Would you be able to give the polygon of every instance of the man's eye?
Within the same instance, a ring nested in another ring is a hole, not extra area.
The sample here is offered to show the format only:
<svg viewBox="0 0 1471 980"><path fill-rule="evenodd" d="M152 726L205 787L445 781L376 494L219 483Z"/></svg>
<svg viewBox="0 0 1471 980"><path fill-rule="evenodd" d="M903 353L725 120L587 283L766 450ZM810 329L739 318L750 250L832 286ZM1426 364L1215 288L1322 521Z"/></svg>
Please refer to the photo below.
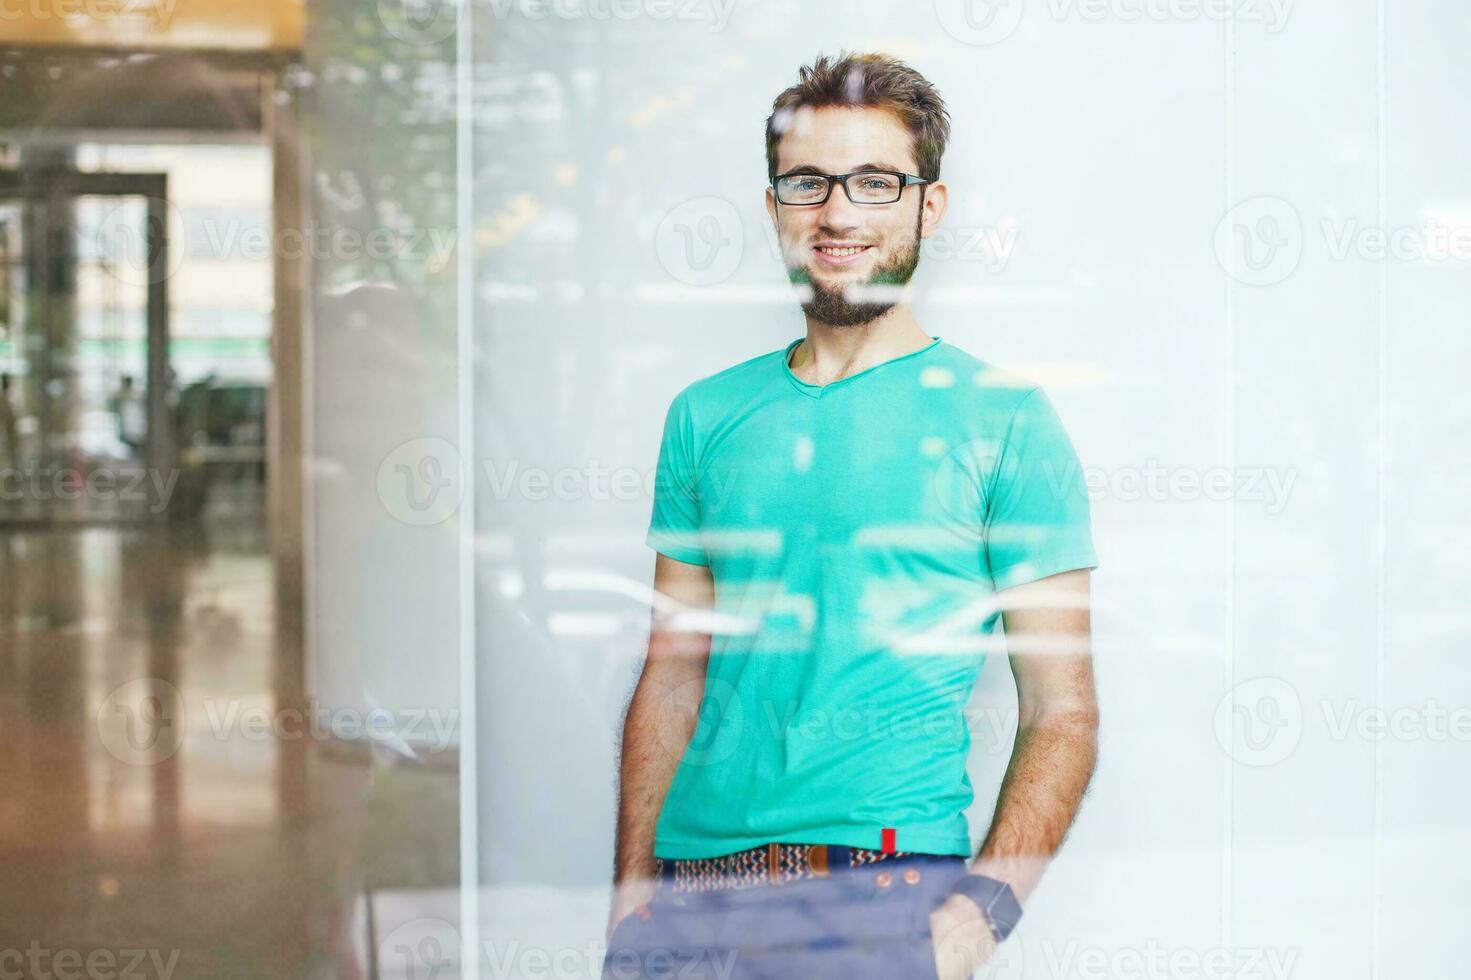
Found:
<svg viewBox="0 0 1471 980"><path fill-rule="evenodd" d="M818 181L811 179L798 179L794 181L795 189L803 191L809 191L817 189L820 185Z"/></svg>
<svg viewBox="0 0 1471 980"><path fill-rule="evenodd" d="M892 188L895 182L891 178L880 176L870 176L862 180L863 186L867 189L878 190Z"/></svg>

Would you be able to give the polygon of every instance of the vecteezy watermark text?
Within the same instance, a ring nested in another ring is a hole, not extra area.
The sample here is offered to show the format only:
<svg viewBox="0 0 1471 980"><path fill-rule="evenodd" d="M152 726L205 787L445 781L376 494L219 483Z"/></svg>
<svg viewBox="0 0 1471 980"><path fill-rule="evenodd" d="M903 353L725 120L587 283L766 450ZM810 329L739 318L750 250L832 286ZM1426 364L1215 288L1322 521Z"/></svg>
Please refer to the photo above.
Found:
<svg viewBox="0 0 1471 980"><path fill-rule="evenodd" d="M1143 465L1135 467L1082 467L1090 499L1173 501L1232 501L1240 503L1264 503L1266 513L1274 515L1286 507L1298 475L1296 468L1210 466L1206 467L1165 466L1152 458ZM1073 463L1062 467L1053 487L1060 493L1071 475ZM1058 469L1049 463L1043 466L1052 471Z"/></svg>
<svg viewBox="0 0 1471 980"><path fill-rule="evenodd" d="M142 24L155 33L168 30L179 0L0 0L0 22L13 21L24 19L39 21L54 19L69 21L83 19L95 22L136 22Z"/></svg>
<svg viewBox="0 0 1471 980"><path fill-rule="evenodd" d="M1105 947L1087 946L1071 940L1061 946L1055 940L1043 940L1042 945L1048 976L1084 980L1287 980L1297 960L1297 950L1268 947L1212 947L1168 946L1152 939L1139 946Z"/></svg>
<svg viewBox="0 0 1471 980"><path fill-rule="evenodd" d="M33 940L26 949L0 949L0 980L143 980L149 978L168 980L174 973L181 953L179 949L166 950L144 948L98 949L83 950L75 948L50 949Z"/></svg>
<svg viewBox="0 0 1471 980"><path fill-rule="evenodd" d="M207 698L191 706L176 686L159 677L140 677L117 686L103 699L96 713L97 734L106 750L121 762L140 767L156 765L176 755L190 734L219 741L239 739L246 742L345 739L365 739L396 748L403 754L442 752L457 744L460 709L406 706L361 708L350 706L330 706L311 701L301 706L277 706L237 699ZM201 706L204 725L190 724L199 720Z"/></svg>
<svg viewBox="0 0 1471 980"><path fill-rule="evenodd" d="M708 21L710 32L719 32L727 26L737 0L487 0L493 16L500 19L516 16L529 20L542 20L553 18L562 20L627 21L642 19L654 21Z"/></svg>
<svg viewBox="0 0 1471 980"><path fill-rule="evenodd" d="M249 705L237 699L208 699L203 706L213 738L224 740L236 734L247 741L343 738L397 739L435 751L442 751L455 741L460 709L402 708L391 711L382 707L365 710L351 707L331 707L313 703L304 708L272 709L262 705Z"/></svg>
<svg viewBox="0 0 1471 980"><path fill-rule="evenodd" d="M151 513L161 513L168 505L180 474L177 469L162 471L154 468L124 465L85 468L42 465L33 461L21 467L0 467L0 501L10 502L31 501L61 501L130 502L147 503Z"/></svg>
<svg viewBox="0 0 1471 980"><path fill-rule="evenodd" d="M1471 261L1471 215L1459 211L1427 212L1416 222L1387 227L1351 216L1322 216L1316 221L1317 235L1312 234L1313 222L1304 218L1292 201L1271 195L1261 195L1243 200L1226 212L1215 227L1213 241L1218 262L1230 278L1249 286L1270 286L1283 282L1294 274L1306 254L1319 260L1410 263L1463 271Z"/></svg>
<svg viewBox="0 0 1471 980"><path fill-rule="evenodd" d="M1261 24L1268 34L1276 34L1285 28L1294 0L932 0L934 12L943 30L956 40L969 45L995 45L1011 37L1028 17L1044 17L1058 23L1070 20L1089 22L1166 22L1183 23L1232 21L1241 24Z"/></svg>
<svg viewBox="0 0 1471 980"><path fill-rule="evenodd" d="M1368 743L1396 742L1471 743L1471 705L1446 705L1431 697L1422 702L1389 707L1362 703L1357 699L1318 698L1315 703L1322 722L1321 731L1309 731L1312 701L1305 705L1296 687L1280 677L1263 676L1242 681L1225 694L1218 703L1215 718L1216 739L1225 753L1235 762L1252 767L1273 766L1290 758L1305 737L1312 735L1340 744L1355 739Z"/></svg>
<svg viewBox="0 0 1471 980"><path fill-rule="evenodd" d="M470 468L453 443L438 437L421 437L399 445L385 456L378 469L376 483L380 501L391 516L407 525L426 526L440 523L454 514L464 493ZM549 467L526 465L516 458L505 461L483 460L481 464L485 488L498 500L623 501L650 499L665 477L656 470L625 466L607 466L594 459L580 465ZM708 473L699 480L700 499L714 510L722 506L733 490L735 477ZM672 484L693 483L697 474L671 471L667 475Z"/></svg>

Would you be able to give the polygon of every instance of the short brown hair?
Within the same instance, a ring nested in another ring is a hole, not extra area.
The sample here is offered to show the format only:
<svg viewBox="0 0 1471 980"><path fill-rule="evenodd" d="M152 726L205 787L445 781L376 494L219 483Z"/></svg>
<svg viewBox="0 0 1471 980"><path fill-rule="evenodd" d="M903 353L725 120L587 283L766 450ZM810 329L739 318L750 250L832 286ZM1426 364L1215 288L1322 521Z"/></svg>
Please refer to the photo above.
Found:
<svg viewBox="0 0 1471 980"><path fill-rule="evenodd" d="M778 145L797 109L837 106L881 108L895 113L909 130L919 176L934 182L939 176L941 159L950 133L950 119L942 98L932 84L909 65L889 55L877 53L841 53L835 58L820 54L812 65L800 68L798 82L778 95L766 123L766 146L769 180L776 177Z"/></svg>

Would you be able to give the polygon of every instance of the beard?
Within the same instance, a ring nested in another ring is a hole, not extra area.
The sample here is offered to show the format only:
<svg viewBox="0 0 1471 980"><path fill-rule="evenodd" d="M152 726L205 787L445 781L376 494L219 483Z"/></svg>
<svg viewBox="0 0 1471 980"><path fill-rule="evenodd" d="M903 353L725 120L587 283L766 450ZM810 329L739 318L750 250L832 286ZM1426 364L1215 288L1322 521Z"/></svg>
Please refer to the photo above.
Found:
<svg viewBox="0 0 1471 980"><path fill-rule="evenodd" d="M815 321L834 326L857 326L869 323L885 314L900 302L901 287L908 284L918 266L922 210L915 224L913 239L889 259L877 265L866 279L835 287L819 281L806 266L791 268L789 275L792 283L809 286L812 295L801 304L802 311ZM872 293L860 299L847 294L850 289L856 294Z"/></svg>

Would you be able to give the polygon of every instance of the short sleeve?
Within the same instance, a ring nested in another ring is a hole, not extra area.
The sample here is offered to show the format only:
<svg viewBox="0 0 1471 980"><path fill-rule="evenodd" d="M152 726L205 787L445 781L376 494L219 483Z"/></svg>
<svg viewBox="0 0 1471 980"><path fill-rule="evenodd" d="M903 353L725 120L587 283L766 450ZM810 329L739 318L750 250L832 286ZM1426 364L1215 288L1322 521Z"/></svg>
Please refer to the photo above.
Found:
<svg viewBox="0 0 1471 980"><path fill-rule="evenodd" d="M1063 424L1042 388L1033 388L1017 405L999 454L986 513L986 560L997 591L1070 570L1097 567L1098 561L1092 542L1090 511L1086 478Z"/></svg>
<svg viewBox="0 0 1471 980"><path fill-rule="evenodd" d="M645 541L652 548L678 560L708 566L709 560L700 537L701 510L698 493L694 425L685 390L675 397L666 414L655 474L652 517Z"/></svg>

